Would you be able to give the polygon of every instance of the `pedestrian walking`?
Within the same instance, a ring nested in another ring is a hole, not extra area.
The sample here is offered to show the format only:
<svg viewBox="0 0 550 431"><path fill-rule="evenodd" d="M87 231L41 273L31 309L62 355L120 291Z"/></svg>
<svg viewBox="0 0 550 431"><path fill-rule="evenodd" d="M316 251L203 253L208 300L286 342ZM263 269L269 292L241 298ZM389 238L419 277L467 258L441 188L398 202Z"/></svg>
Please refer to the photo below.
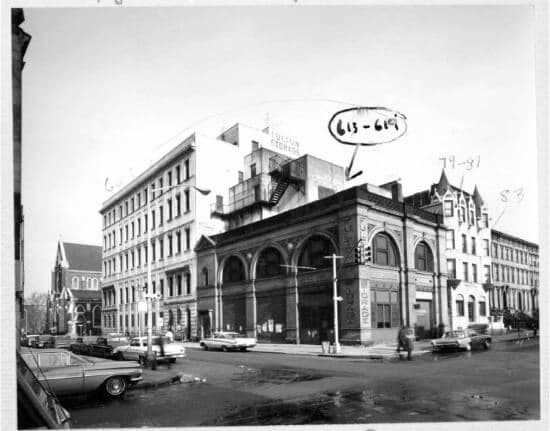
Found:
<svg viewBox="0 0 550 431"><path fill-rule="evenodd" d="M174 335L172 331L170 330L172 329L167 329L169 330L165 333L165 337L169 340L167 341L172 342L174 338Z"/></svg>
<svg viewBox="0 0 550 431"><path fill-rule="evenodd" d="M411 330L404 324L400 329L398 335L398 344L397 351L399 354L402 349L407 351L407 360L412 360L412 353L414 346L413 339L411 339L415 336L411 334Z"/></svg>

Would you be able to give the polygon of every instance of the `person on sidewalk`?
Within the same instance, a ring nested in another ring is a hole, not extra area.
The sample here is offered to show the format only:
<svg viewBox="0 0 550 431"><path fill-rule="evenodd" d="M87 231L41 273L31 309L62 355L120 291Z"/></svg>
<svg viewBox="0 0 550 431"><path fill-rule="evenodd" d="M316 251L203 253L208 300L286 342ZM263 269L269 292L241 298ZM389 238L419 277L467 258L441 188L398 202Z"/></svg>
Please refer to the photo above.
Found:
<svg viewBox="0 0 550 431"><path fill-rule="evenodd" d="M411 339L415 336L410 334L412 332L408 326L404 325L400 328L398 335L398 344L397 351L399 354L402 348L407 351L407 360L412 360L412 352L414 348L413 339Z"/></svg>
<svg viewBox="0 0 550 431"><path fill-rule="evenodd" d="M169 340L167 341L172 342L174 339L174 335L172 331L170 330L172 329L167 329L169 330L165 333L165 337Z"/></svg>

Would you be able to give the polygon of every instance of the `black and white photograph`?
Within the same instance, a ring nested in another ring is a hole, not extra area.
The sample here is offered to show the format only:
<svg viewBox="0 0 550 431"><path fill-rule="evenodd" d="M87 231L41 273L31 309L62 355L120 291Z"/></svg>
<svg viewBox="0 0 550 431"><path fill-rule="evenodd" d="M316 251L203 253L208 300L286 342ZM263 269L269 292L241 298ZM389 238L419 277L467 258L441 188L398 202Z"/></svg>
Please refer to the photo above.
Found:
<svg viewBox="0 0 550 431"><path fill-rule="evenodd" d="M96 0L52 1L12 0L2 3L2 146L1 150L2 312L2 429L220 428L314 426L374 431L384 429L548 429L548 129L548 6L546 1L420 2Z"/></svg>

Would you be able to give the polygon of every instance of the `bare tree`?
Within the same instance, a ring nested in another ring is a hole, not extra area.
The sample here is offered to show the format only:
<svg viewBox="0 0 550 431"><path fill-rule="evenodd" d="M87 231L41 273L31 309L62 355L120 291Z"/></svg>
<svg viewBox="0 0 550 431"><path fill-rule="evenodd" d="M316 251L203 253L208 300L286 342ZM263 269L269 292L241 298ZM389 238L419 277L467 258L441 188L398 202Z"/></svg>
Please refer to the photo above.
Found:
<svg viewBox="0 0 550 431"><path fill-rule="evenodd" d="M25 316L23 324L27 334L40 334L46 329L47 321L46 323L47 303L48 293L33 292L29 297L25 299L24 305L25 309Z"/></svg>

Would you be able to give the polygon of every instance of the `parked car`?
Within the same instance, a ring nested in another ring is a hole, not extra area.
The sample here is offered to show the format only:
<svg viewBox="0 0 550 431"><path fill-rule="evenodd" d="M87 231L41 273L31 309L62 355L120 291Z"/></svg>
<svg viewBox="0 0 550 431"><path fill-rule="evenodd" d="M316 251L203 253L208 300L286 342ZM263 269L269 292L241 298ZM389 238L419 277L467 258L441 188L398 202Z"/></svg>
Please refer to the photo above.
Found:
<svg viewBox="0 0 550 431"><path fill-rule="evenodd" d="M129 346L129 338L122 334L112 333L104 337L98 337L95 343L91 344L90 347L89 354L92 356L107 358L111 358L113 355L114 349L121 346Z"/></svg>
<svg viewBox="0 0 550 431"><path fill-rule="evenodd" d="M255 347L257 343L257 339L247 337L235 332L214 332L208 337L200 341L200 345L204 350L213 349L220 349L223 351L236 350L245 351L249 348Z"/></svg>
<svg viewBox="0 0 550 431"><path fill-rule="evenodd" d="M23 348L21 354L24 360L33 371L40 382L59 396L76 395L100 390L109 396L114 397L121 396L129 386L142 380L142 367L130 361L118 362L108 361L83 357L68 351L59 349L44 349L39 350Z"/></svg>
<svg viewBox="0 0 550 431"><path fill-rule="evenodd" d="M69 350L74 353L81 355L89 355L91 350L91 348L89 344L84 343L83 339L82 337L78 337L75 341L75 342L70 344Z"/></svg>
<svg viewBox="0 0 550 431"><path fill-rule="evenodd" d="M433 352L450 349L464 349L468 351L472 350L472 348L481 347L488 349L490 348L492 339L490 335L484 334L480 334L471 329L467 329L463 330L458 330L446 332L441 338L431 340L432 348Z"/></svg>
<svg viewBox="0 0 550 431"><path fill-rule="evenodd" d="M36 348L51 348L55 347L55 340L53 336L49 335L28 335L22 339L21 345Z"/></svg>
<svg viewBox="0 0 550 431"><path fill-rule="evenodd" d="M172 363L176 362L176 358L183 358L186 356L184 344L180 342L170 341L167 337L154 336L152 339L152 349L157 361L162 361L167 360ZM116 347L113 351L113 359L124 360L135 360L141 363L145 363L147 351L147 337L145 336L132 338L131 337L129 345ZM164 355L162 354L162 350L164 350Z"/></svg>

